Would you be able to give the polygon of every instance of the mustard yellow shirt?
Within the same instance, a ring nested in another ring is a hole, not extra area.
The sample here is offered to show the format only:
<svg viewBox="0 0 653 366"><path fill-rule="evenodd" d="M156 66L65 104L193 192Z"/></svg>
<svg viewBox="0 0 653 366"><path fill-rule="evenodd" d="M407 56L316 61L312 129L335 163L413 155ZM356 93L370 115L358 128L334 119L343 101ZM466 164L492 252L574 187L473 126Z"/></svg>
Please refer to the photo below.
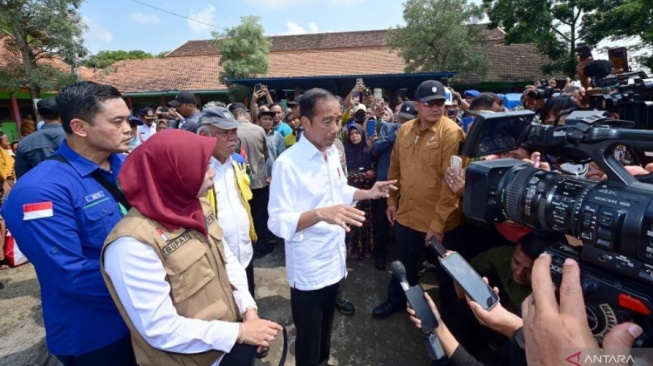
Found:
<svg viewBox="0 0 653 366"><path fill-rule="evenodd" d="M443 117L426 130L420 131L419 119L412 120L401 126L397 133L396 141L392 152L388 175L389 180L398 180L399 190L393 191L388 199L388 205L399 205L396 218L399 223L420 232L426 232L430 229L436 233L441 234L456 227L460 224L461 216L459 197L455 195L444 181L445 169L450 166L450 156L458 154L459 149L464 140L464 133L458 125L447 117Z"/></svg>

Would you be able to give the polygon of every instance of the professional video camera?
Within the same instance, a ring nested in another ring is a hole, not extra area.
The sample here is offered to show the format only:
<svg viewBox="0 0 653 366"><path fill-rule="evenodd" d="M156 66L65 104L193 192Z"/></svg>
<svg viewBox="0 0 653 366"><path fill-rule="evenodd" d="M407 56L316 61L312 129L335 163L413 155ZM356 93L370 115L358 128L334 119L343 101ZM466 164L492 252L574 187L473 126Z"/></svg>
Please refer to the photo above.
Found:
<svg viewBox="0 0 653 366"><path fill-rule="evenodd" d="M645 335L639 339L637 345L650 347L653 319L653 185L641 182L631 175L615 157L615 152L620 145L644 151L653 151L653 132L623 128L632 126L633 122L609 120L605 117L587 115L594 112L575 112L570 115L565 126L557 127L531 124L534 113L529 111L477 115L462 151L464 156L477 157L509 151L525 146L547 154L554 154L574 163L595 162L607 175L607 181L594 182L537 169L527 162L511 159L491 160L471 163L466 170L465 195L463 210L468 218L487 223L511 220L517 223L542 230L562 232L581 239L584 244L580 247L552 243L546 250L552 257L551 271L553 279L560 284L563 261L570 256L580 263L582 284L590 328L599 342L611 327L626 320L634 320L645 328Z"/></svg>
<svg viewBox="0 0 653 366"><path fill-rule="evenodd" d="M546 79L541 79L540 84L537 88L529 90L527 93L527 96L533 99L548 99L552 97L555 91L553 87L551 87Z"/></svg>
<svg viewBox="0 0 653 366"><path fill-rule="evenodd" d="M648 121L653 121L653 78L649 78L643 71L637 71L618 74L611 74L611 66L609 61L601 60L596 60L587 65L585 71L587 76L592 77L592 81L595 88L587 91L588 100L586 101L591 109L603 110L613 112L618 112L622 119L635 121L636 128L653 129L653 123Z"/></svg>

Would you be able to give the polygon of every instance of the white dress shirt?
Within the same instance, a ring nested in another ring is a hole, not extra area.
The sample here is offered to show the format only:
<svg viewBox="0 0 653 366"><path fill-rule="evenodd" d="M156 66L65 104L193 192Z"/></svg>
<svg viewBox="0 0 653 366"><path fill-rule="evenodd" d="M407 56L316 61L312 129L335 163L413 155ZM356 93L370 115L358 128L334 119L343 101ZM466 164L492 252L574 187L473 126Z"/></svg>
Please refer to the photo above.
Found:
<svg viewBox="0 0 653 366"><path fill-rule="evenodd" d="M232 159L230 156L223 165L216 158L211 158L210 166L215 173L214 182L218 211L217 215L219 224L223 231L223 235L225 240L229 245L232 252L236 257L243 268L247 267L252 259L253 255L253 248L250 236L250 220L246 210L241 201L241 195L237 183Z"/></svg>
<svg viewBox="0 0 653 366"><path fill-rule="evenodd" d="M137 127L137 131L138 137L141 142L144 142L150 137L156 133L156 123L152 122L153 123L149 126L145 125L147 124L139 125Z"/></svg>
<svg viewBox="0 0 653 366"><path fill-rule="evenodd" d="M268 225L271 232L285 240L286 269L290 287L306 291L320 289L336 283L346 276L346 266L345 231L342 227L320 222L300 232L296 232L300 215L309 210L341 204L354 205L353 197L357 189L347 185L347 179L342 169L337 149L333 145L328 149L325 156L307 138L302 138L277 158L274 164L273 169L268 209L269 215Z"/></svg>
<svg viewBox="0 0 653 366"><path fill-rule="evenodd" d="M166 272L154 248L139 241L132 237L120 237L106 249L104 256L105 269L126 312L138 332L148 344L157 349L172 352L190 354L216 350L228 353L237 341L240 323L216 320L208 321L183 317L178 314L170 298L170 284L165 281ZM227 262L226 269L230 282L235 288L233 296L241 314L248 308L255 305L255 301L249 293L245 271L230 251L228 245L223 245ZM212 365L219 365L219 359Z"/></svg>

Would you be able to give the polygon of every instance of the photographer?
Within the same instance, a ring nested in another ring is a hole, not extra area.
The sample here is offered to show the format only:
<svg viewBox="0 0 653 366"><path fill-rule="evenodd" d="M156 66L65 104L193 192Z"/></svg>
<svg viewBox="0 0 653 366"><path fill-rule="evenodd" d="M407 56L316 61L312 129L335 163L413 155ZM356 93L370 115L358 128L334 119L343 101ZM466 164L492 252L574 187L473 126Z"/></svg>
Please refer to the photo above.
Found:
<svg viewBox="0 0 653 366"><path fill-rule="evenodd" d="M544 124L556 126L564 125L564 120L561 124L559 117L564 110L566 114L570 113L578 107L577 103L569 96L559 96L548 99L538 112L540 119Z"/></svg>

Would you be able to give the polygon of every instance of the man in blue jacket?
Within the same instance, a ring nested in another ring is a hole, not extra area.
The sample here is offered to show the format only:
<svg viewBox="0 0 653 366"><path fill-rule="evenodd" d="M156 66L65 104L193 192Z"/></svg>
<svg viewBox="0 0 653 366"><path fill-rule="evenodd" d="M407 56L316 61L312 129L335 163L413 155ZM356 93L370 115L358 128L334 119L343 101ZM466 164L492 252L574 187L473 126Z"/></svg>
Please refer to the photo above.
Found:
<svg viewBox="0 0 653 366"><path fill-rule="evenodd" d="M91 366L136 365L128 330L106 288L100 270L100 255L105 238L126 212L127 206L118 202L121 198L114 186L132 137L128 119L130 112L121 95L114 87L87 82L80 82L61 89L56 100L66 137L55 154L31 170L16 183L2 208L1 213L17 242L21 243L21 249L33 264L41 287L41 296L48 350L66 366Z"/></svg>
<svg viewBox="0 0 653 366"><path fill-rule="evenodd" d="M401 124L417 117L417 112L412 101L407 101L402 104L400 109L397 114L397 123L392 122L383 124L379 132L379 136L372 146L373 152L377 159L377 180L382 181L386 181L390 162L391 155L396 138L396 134ZM374 263L376 269L380 270L384 270L386 265L387 247L389 236L390 223L385 219L387 206L387 201L383 199L373 201L374 216L380 218L376 223L374 228L375 232Z"/></svg>

